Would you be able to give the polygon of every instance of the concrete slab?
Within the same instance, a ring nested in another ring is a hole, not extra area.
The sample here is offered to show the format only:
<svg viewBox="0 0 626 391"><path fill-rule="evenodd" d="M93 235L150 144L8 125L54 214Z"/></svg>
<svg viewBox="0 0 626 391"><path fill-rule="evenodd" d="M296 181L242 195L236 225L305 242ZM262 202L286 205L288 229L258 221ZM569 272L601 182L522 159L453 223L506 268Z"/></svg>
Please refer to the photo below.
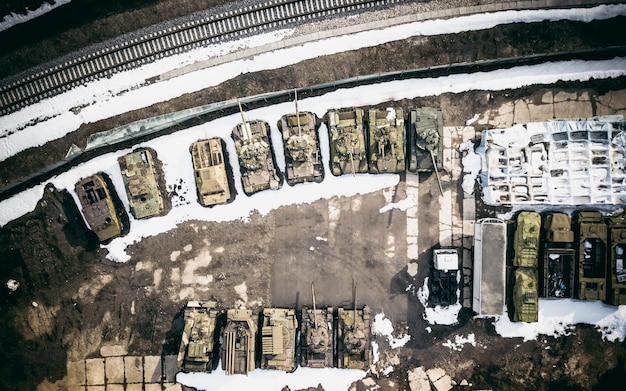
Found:
<svg viewBox="0 0 626 391"><path fill-rule="evenodd" d="M141 383L135 383L131 384L126 384L126 391L144 391L143 384Z"/></svg>
<svg viewBox="0 0 626 391"><path fill-rule="evenodd" d="M159 383L148 383L150 384L145 384L145 391L162 391L162 385Z"/></svg>
<svg viewBox="0 0 626 391"><path fill-rule="evenodd" d="M106 389L106 391L124 391L125 389L123 384L107 384Z"/></svg>
<svg viewBox="0 0 626 391"><path fill-rule="evenodd" d="M123 357L107 357L105 360L105 369L107 384L112 383L119 384L124 383L124 364Z"/></svg>
<svg viewBox="0 0 626 391"><path fill-rule="evenodd" d="M105 384L105 379L104 360L103 358L85 359L86 371L86 380L88 385L101 385Z"/></svg>
<svg viewBox="0 0 626 391"><path fill-rule="evenodd" d="M157 383L161 381L162 376L162 372L161 357L159 356L144 356L144 379L145 383Z"/></svg>
<svg viewBox="0 0 626 391"><path fill-rule="evenodd" d="M143 366L142 357L138 356L125 356L124 359L125 371L126 383L141 383L143 380Z"/></svg>
<svg viewBox="0 0 626 391"><path fill-rule="evenodd" d="M86 386L84 385L69 385L67 389L69 391L86 391Z"/></svg>
<svg viewBox="0 0 626 391"><path fill-rule="evenodd" d="M82 385L86 384L86 376L85 361L82 360L80 361L67 362L67 377L69 385Z"/></svg>
<svg viewBox="0 0 626 391"><path fill-rule="evenodd" d="M164 390L167 391L182 391L183 389L181 384L175 383L164 383Z"/></svg>
<svg viewBox="0 0 626 391"><path fill-rule="evenodd" d="M176 374L178 370L176 363L177 363L177 356L175 355L164 356L164 369L165 381L172 383L176 382Z"/></svg>
<svg viewBox="0 0 626 391"><path fill-rule="evenodd" d="M554 108L554 117L558 119L581 118L588 118L593 116L593 112L591 104L589 101L578 101L574 102L569 102L555 103Z"/></svg>
<svg viewBox="0 0 626 391"><path fill-rule="evenodd" d="M106 389L104 385L90 385L86 387L87 391L106 391Z"/></svg>

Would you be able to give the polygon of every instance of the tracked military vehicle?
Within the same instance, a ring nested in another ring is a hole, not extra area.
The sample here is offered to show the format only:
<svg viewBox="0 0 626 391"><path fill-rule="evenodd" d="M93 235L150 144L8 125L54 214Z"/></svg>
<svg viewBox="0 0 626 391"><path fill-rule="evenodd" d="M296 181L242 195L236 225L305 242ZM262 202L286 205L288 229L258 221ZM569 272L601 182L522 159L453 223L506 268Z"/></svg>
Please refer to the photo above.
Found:
<svg viewBox="0 0 626 391"><path fill-rule="evenodd" d="M401 107L394 108L392 107L385 110L379 109L369 109L368 114L369 148L369 172L373 174L380 173L399 173L405 171L404 136L404 113Z"/></svg>
<svg viewBox="0 0 626 391"><path fill-rule="evenodd" d="M142 148L118 158L118 161L130 206L130 211L136 219L146 218L161 214L164 209L163 195L158 182L160 176L157 171L156 162L156 153L151 149Z"/></svg>
<svg viewBox="0 0 626 391"><path fill-rule="evenodd" d="M202 206L210 206L228 203L233 199L229 184L228 176L226 168L226 160L224 152L224 144L221 138L213 138L206 140L201 140L193 143L190 147L190 151L195 174L196 187L199 201Z"/></svg>
<svg viewBox="0 0 626 391"><path fill-rule="evenodd" d="M338 326L337 327L337 367L344 368L367 370L370 366L371 362L371 343L370 345L371 333L370 308L366 305L360 310L357 309L356 300L356 287L353 288L353 298L354 308L350 309L338 308L337 315Z"/></svg>
<svg viewBox="0 0 626 391"><path fill-rule="evenodd" d="M538 265L539 245L539 241L541 229L541 215L533 211L521 211L517 217L517 225L514 236L514 253L513 266L520 267L532 267L536 268Z"/></svg>
<svg viewBox="0 0 626 391"><path fill-rule="evenodd" d="M286 165L285 174L287 183L292 186L298 183L311 182L321 182L324 177L324 170L321 159L319 140L317 129L319 125L318 120L315 114L311 112L299 112L297 105L297 96L296 99L296 113L282 116L277 126L282 133Z"/></svg>
<svg viewBox="0 0 626 391"><path fill-rule="evenodd" d="M185 324L180 344L179 351L177 358L177 368L185 372L210 372L215 369L218 363L219 354L218 333L216 335L216 329L217 319L219 312L216 308L216 302L212 301L204 302L194 301L190 301L184 309L184 320Z"/></svg>
<svg viewBox="0 0 626 391"><path fill-rule="evenodd" d="M442 110L439 108L424 107L411 110L409 116L409 124L407 132L407 153L409 156L409 171L414 172L426 172L439 171L443 169L443 129Z"/></svg>
<svg viewBox="0 0 626 391"><path fill-rule="evenodd" d="M91 230L95 232L101 242L105 242L120 235L122 230L122 224L119 215L124 212L116 210L111 194L103 177L102 174L96 174L83 179L76 183L75 187L75 191L80 201L82 207L82 211L86 221Z"/></svg>
<svg viewBox="0 0 626 391"><path fill-rule="evenodd" d="M513 320L520 322L538 322L538 273L536 268L530 267L517 267L514 273L515 279L513 291L513 295L514 311Z"/></svg>
<svg viewBox="0 0 626 391"><path fill-rule="evenodd" d="M368 172L368 168L365 139L363 128L363 110L359 108L342 108L328 111L327 116L330 146L330 164L333 175L337 176L348 174L364 173Z"/></svg>
<svg viewBox="0 0 626 391"><path fill-rule="evenodd" d="M303 307L301 313L302 321L301 319L300 365L304 367L321 368L334 366L333 359L334 344L333 331L333 308L317 309L316 302L314 285L312 285L313 308Z"/></svg>
<svg viewBox="0 0 626 391"><path fill-rule="evenodd" d="M569 298L574 297L575 251L572 247L574 238L574 234L571 228L571 219L566 213L558 212L551 212L546 215L543 224L543 241L544 245L543 254L543 267L540 269L541 291L544 297L553 298Z"/></svg>
<svg viewBox="0 0 626 391"><path fill-rule="evenodd" d="M606 300L607 286L607 239L608 233L607 226L601 213L596 211L579 211L575 217L575 233L576 237L578 261L578 286L577 298L584 300Z"/></svg>
<svg viewBox="0 0 626 391"><path fill-rule="evenodd" d="M609 303L615 305L626 305L626 212L622 212L622 214L608 217L610 249L609 257L610 270L610 288Z"/></svg>
<svg viewBox="0 0 626 391"><path fill-rule="evenodd" d="M226 323L224 330L222 353L222 368L227 375L236 374L246 374L254 370L256 366L256 359L255 355L257 330L257 319L252 310L238 309L228 309Z"/></svg>
<svg viewBox="0 0 626 391"><path fill-rule="evenodd" d="M298 327L295 310L291 309L277 308L264 308L263 313L261 332L261 363L260 367L264 369L281 370L287 372L291 372L295 371L297 367L296 358L296 342Z"/></svg>
<svg viewBox="0 0 626 391"><path fill-rule="evenodd" d="M246 195L250 196L260 191L268 189L277 190L282 186L282 179L280 171L277 169L273 154L270 136L270 128L267 122L258 120L250 121L246 121L240 104L242 120L232 131L232 137L234 141L238 157L240 167L243 189Z"/></svg>

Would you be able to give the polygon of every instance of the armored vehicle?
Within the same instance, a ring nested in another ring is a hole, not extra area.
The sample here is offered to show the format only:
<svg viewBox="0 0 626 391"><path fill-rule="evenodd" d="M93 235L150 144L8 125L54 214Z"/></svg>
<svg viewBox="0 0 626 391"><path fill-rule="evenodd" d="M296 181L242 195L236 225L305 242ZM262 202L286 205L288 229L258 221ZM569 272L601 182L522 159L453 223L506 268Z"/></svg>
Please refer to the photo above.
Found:
<svg viewBox="0 0 626 391"><path fill-rule="evenodd" d="M297 366L296 361L296 348L298 325L295 310L291 309L277 308L264 308L261 331L261 368L266 369L280 370L288 372L292 372L296 370Z"/></svg>
<svg viewBox="0 0 626 391"><path fill-rule="evenodd" d="M606 300L607 285L607 237L608 233L607 226L601 213L596 211L579 211L575 217L575 230L577 247L578 269L578 286L577 298L584 300Z"/></svg>
<svg viewBox="0 0 626 391"><path fill-rule="evenodd" d="M164 209L163 196L158 184L159 176L155 165L156 157L156 153L151 149L142 148L117 159L121 170L122 176L130 206L130 211L136 219L146 218L161 214Z"/></svg>
<svg viewBox="0 0 626 391"><path fill-rule="evenodd" d="M369 109L368 114L369 146L369 172L373 174L390 172L395 173L403 172L405 168L404 139L404 113L401 107L394 108L392 107L385 110L379 109Z"/></svg>
<svg viewBox="0 0 626 391"><path fill-rule="evenodd" d="M195 174L195 179L199 203L204 206L210 206L227 203L232 200L228 177L226 166L226 160L224 152L224 144L221 138L213 138L206 140L201 140L193 143L190 147L190 151Z"/></svg>
<svg viewBox="0 0 626 391"><path fill-rule="evenodd" d="M353 291L353 296L354 308L350 309L338 308L337 317L337 367L344 368L367 370L370 366L371 362L371 347L370 340L371 336L370 319L370 308L366 305L360 310L357 309L356 302L356 286Z"/></svg>
<svg viewBox="0 0 626 391"><path fill-rule="evenodd" d="M571 218L565 213L557 212L547 213L544 224L546 237L545 238L548 242L559 243L572 243L574 239L574 234L571 228Z"/></svg>
<svg viewBox="0 0 626 391"><path fill-rule="evenodd" d="M280 172L276 167L270 137L270 128L267 122L258 120L250 121L246 121L240 104L242 120L232 131L232 137L234 141L238 157L240 167L242 184L245 194L249 196L257 192L268 189L277 190L282 186L282 177Z"/></svg>
<svg viewBox="0 0 626 391"><path fill-rule="evenodd" d="M543 226L543 241L544 245L543 254L543 267L539 270L542 273L540 277L542 286L541 291L544 297L553 298L567 298L574 297L575 251L572 247L574 238L574 234L571 228L571 219L566 213L558 212L551 212L546 215Z"/></svg>
<svg viewBox="0 0 626 391"><path fill-rule="evenodd" d="M609 303L615 305L626 305L626 211L620 215L608 217L610 249L609 261L610 263L610 288Z"/></svg>
<svg viewBox="0 0 626 391"><path fill-rule="evenodd" d="M177 361L177 367L181 370L187 372L210 372L217 366L219 357L218 338L219 333L215 333L216 329L217 317L219 312L216 308L216 302L212 301L205 302L193 301L189 301L184 310L184 319L185 325L181 339Z"/></svg>
<svg viewBox="0 0 626 391"><path fill-rule="evenodd" d="M332 175L339 176L345 174L365 173L368 172L368 168L365 139L363 128L363 110L359 108L342 108L338 109L329 110L327 114L330 145L330 160Z"/></svg>
<svg viewBox="0 0 626 391"><path fill-rule="evenodd" d="M533 267L518 267L515 271L515 279L513 291L514 313L513 320L524 322L538 322L538 276L537 269Z"/></svg>
<svg viewBox="0 0 626 391"><path fill-rule="evenodd" d="M434 108L424 107L411 110L409 116L409 123L407 131L407 153L409 156L409 171L414 172L429 172L442 170L443 166L443 129L442 110L439 108Z"/></svg>
<svg viewBox="0 0 626 391"><path fill-rule="evenodd" d="M302 318L301 323L300 357L301 359L300 365L304 367L321 368L334 366L333 359L334 342L333 335L333 308L329 307L325 309L316 309L316 303L314 286L312 283L313 309L303 307L301 313Z"/></svg>
<svg viewBox="0 0 626 391"><path fill-rule="evenodd" d="M317 130L319 122L315 114L311 112L299 112L297 104L297 96L295 97L296 113L282 116L277 126L282 133L286 166L285 174L287 183L292 186L298 183L311 182L322 182L324 175L324 169L321 160L320 146Z"/></svg>
<svg viewBox="0 0 626 391"><path fill-rule="evenodd" d="M257 330L257 317L253 315L252 310L238 309L228 309L226 323L224 330L222 353L222 368L227 375L236 374L246 374L254 370L256 366L255 355L255 350Z"/></svg>
<svg viewBox="0 0 626 391"><path fill-rule="evenodd" d="M541 214L531 211L521 211L517 217L517 225L514 237L514 252L513 265L519 267L538 267L539 244L539 240L541 229Z"/></svg>
<svg viewBox="0 0 626 391"><path fill-rule="evenodd" d="M433 267L431 273L431 277L429 280L429 304L432 306L449 306L457 303L459 299L458 295L459 285L458 283L460 279L458 254L457 249L447 248L433 250Z"/></svg>
<svg viewBox="0 0 626 391"><path fill-rule="evenodd" d="M83 179L76 183L75 190L82 206L82 211L86 221L91 230L95 232L101 242L104 242L121 235L122 225L119 214L123 213L115 208L111 194L103 177L101 174L96 174Z"/></svg>

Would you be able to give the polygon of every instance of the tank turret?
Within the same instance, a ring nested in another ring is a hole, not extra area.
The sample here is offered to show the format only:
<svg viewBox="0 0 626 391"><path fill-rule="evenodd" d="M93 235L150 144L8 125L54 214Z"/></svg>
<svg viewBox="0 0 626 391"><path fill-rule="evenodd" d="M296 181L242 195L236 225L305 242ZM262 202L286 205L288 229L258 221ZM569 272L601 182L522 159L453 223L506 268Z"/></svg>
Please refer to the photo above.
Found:
<svg viewBox="0 0 626 391"><path fill-rule="evenodd" d="M353 298L354 308L350 309L338 308L337 317L338 321L337 338L337 366L340 368L346 368L366 370L370 367L371 361L371 346L370 342L371 334L370 309L366 304L361 310L357 309L356 300L356 286L353 287Z"/></svg>
<svg viewBox="0 0 626 391"><path fill-rule="evenodd" d="M187 372L210 372L217 366L219 354L219 349L215 331L217 319L219 312L216 308L216 302L212 301L204 302L190 301L184 310L184 320L185 324L180 344L179 351L177 358L177 367L181 370Z"/></svg>
<svg viewBox="0 0 626 391"><path fill-rule="evenodd" d="M224 330L222 353L222 368L227 375L236 374L246 374L254 370L256 366L255 357L257 326L257 322L252 310L238 309L228 309L226 323Z"/></svg>
<svg viewBox="0 0 626 391"><path fill-rule="evenodd" d="M195 173L195 177L198 199L201 205L206 206L210 206L227 203L234 199L230 189L227 171L225 151L224 144L221 138L213 138L206 140L201 140L194 143L190 146L190 152Z"/></svg>
<svg viewBox="0 0 626 391"><path fill-rule="evenodd" d="M82 211L86 221L91 230L95 232L101 242L105 242L120 235L122 230L122 225L120 217L123 212L115 207L112 196L102 174L96 174L78 181L75 186L75 191L82 207Z"/></svg>
<svg viewBox="0 0 626 391"><path fill-rule="evenodd" d="M313 308L303 307L302 312L301 336L300 347L301 366L316 368L333 367L333 353L334 349L333 328L333 307L321 309L316 308L315 288L313 283L311 283L313 303Z"/></svg>
<svg viewBox="0 0 626 391"><path fill-rule="evenodd" d="M142 148L118 158L118 162L121 170L122 176L130 206L130 211L136 219L146 218L161 214L164 209L163 195L158 182L160 176L157 171L156 162L156 153L152 149Z"/></svg>
<svg viewBox="0 0 626 391"><path fill-rule="evenodd" d="M379 109L369 109L368 114L369 146L369 172L373 174L380 173L399 173L405 171L404 138L404 114L402 108L398 107L396 108L390 107L385 110Z"/></svg>
<svg viewBox="0 0 626 391"><path fill-rule="evenodd" d="M242 118L242 122L237 125L232 131L231 135L234 140L240 167L242 184L245 193L249 196L257 192L268 189L276 190L282 186L282 176L276 165L272 148L270 134L270 128L267 122L258 120L250 121L246 121L240 104L239 106Z"/></svg>
<svg viewBox="0 0 626 391"><path fill-rule="evenodd" d="M283 370L281 371L292 372L297 368L296 361L296 337L298 326L295 310L291 309L277 308L265 308L263 311L263 316L261 332L261 368L266 369Z"/></svg>
<svg viewBox="0 0 626 391"><path fill-rule="evenodd" d="M327 114L330 145L331 171L336 176L347 174L366 173L368 169L366 150L363 128L363 110L359 108L341 108L343 109L330 110Z"/></svg>

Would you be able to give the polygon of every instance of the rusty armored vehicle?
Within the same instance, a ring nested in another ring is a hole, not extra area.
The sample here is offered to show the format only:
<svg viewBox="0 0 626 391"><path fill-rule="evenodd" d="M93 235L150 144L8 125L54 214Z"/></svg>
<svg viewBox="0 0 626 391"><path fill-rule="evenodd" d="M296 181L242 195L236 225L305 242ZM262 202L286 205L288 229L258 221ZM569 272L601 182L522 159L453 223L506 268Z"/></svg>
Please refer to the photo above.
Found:
<svg viewBox="0 0 626 391"><path fill-rule="evenodd" d="M297 367L296 356L297 351L296 348L298 326L298 322L296 318L296 312L294 309L276 308L264 308L263 313L261 332L261 363L260 367L264 369L281 370L287 372L291 372L295 371Z"/></svg>
<svg viewBox="0 0 626 391"><path fill-rule="evenodd" d="M162 214L164 210L163 194L159 186L159 180L160 176L157 170L156 163L156 153L153 149L142 148L125 155L118 158L118 162L121 170L122 176L130 206L130 211L136 219L146 218Z"/></svg>
<svg viewBox="0 0 626 391"><path fill-rule="evenodd" d="M371 321L370 317L371 312L370 308L366 305L361 309L357 309L356 300L356 285L353 289L353 309L346 309L339 307L337 313L337 367L344 368L367 370L370 366L371 362Z"/></svg>
<svg viewBox="0 0 626 391"><path fill-rule="evenodd" d="M538 322L538 273L536 268L532 267L517 267L514 273L513 301L514 307L514 311L513 320L519 322Z"/></svg>
<svg viewBox="0 0 626 391"><path fill-rule="evenodd" d="M254 370L256 366L256 356L257 316L254 315L252 310L240 309L228 309L227 313L226 324L224 328L222 352L222 368L227 375L236 374L246 374Z"/></svg>
<svg viewBox="0 0 626 391"><path fill-rule="evenodd" d="M404 136L404 113L401 107L390 107L385 110L381 109L369 109L368 114L369 148L369 172L373 174L382 173L399 173L405 171Z"/></svg>
<svg viewBox="0 0 626 391"><path fill-rule="evenodd" d="M514 251L513 266L520 267L532 267L536 268L538 265L539 243L541 228L541 215L533 211L521 211L517 217L517 225L514 236Z"/></svg>
<svg viewBox="0 0 626 391"><path fill-rule="evenodd" d="M608 231L607 226L601 213L597 211L578 211L575 216L575 233L577 246L578 262L578 286L577 298L583 300L606 300L607 286L607 259Z"/></svg>
<svg viewBox="0 0 626 391"><path fill-rule="evenodd" d="M315 114L311 112L300 112L297 107L297 97L296 100L296 113L282 116L277 126L282 133L286 165L285 174L287 183L292 186L298 183L311 182L320 183L324 177L324 170L321 159L320 146L317 130L319 126L319 122Z"/></svg>
<svg viewBox="0 0 626 391"><path fill-rule="evenodd" d="M242 120L232 131L231 135L235 143L236 150L240 167L242 184L245 194L249 196L260 191L268 189L277 190L282 186L282 176L276 165L271 143L270 132L270 127L267 122L258 120L246 121L243 111L240 104L240 109Z"/></svg>
<svg viewBox="0 0 626 391"><path fill-rule="evenodd" d="M365 139L363 127L363 110L359 108L343 108L329 110L327 114L328 128L330 144L330 165L333 175L338 176L346 174L367 173L368 168Z"/></svg>
<svg viewBox="0 0 626 391"><path fill-rule="evenodd" d="M610 248L609 252L610 288L610 293L608 299L609 303L615 305L626 305L626 212L622 212L621 214L608 217L609 237Z"/></svg>
<svg viewBox="0 0 626 391"><path fill-rule="evenodd" d="M111 193L102 174L99 173L83 179L75 184L75 191L80 201L82 207L82 211L86 221L91 230L95 232L101 242L105 242L120 235L122 231L122 223L120 218L123 211L119 210L115 207Z"/></svg>
<svg viewBox="0 0 626 391"><path fill-rule="evenodd" d="M411 110L409 114L409 124L407 130L407 153L409 156L409 164L408 169L412 172L437 172L443 170L443 127L442 110L439 108L422 107Z"/></svg>
<svg viewBox="0 0 626 391"><path fill-rule="evenodd" d="M193 143L190 147L190 152L195 174L195 179L199 203L204 206L210 206L228 203L234 199L231 192L227 170L224 143L221 138L212 138L207 140L201 140Z"/></svg>
<svg viewBox="0 0 626 391"><path fill-rule="evenodd" d="M219 330L216 334L217 326L217 319L220 312L216 307L216 302L212 301L203 302L195 301L189 301L184 310L184 328L177 358L177 367L184 372L210 372L217 367L219 359Z"/></svg>
<svg viewBox="0 0 626 391"><path fill-rule="evenodd" d="M318 368L333 367L334 363L333 307L321 309L316 308L315 290L312 282L313 308L303 307L301 313L301 318L300 365L304 367Z"/></svg>
<svg viewBox="0 0 626 391"><path fill-rule="evenodd" d="M569 298L574 297L575 253L575 249L572 248L574 239L574 233L571 228L571 220L568 214L560 212L550 212L544 217L542 238L543 246L543 266L540 270L540 290L544 297L553 298Z"/></svg>

